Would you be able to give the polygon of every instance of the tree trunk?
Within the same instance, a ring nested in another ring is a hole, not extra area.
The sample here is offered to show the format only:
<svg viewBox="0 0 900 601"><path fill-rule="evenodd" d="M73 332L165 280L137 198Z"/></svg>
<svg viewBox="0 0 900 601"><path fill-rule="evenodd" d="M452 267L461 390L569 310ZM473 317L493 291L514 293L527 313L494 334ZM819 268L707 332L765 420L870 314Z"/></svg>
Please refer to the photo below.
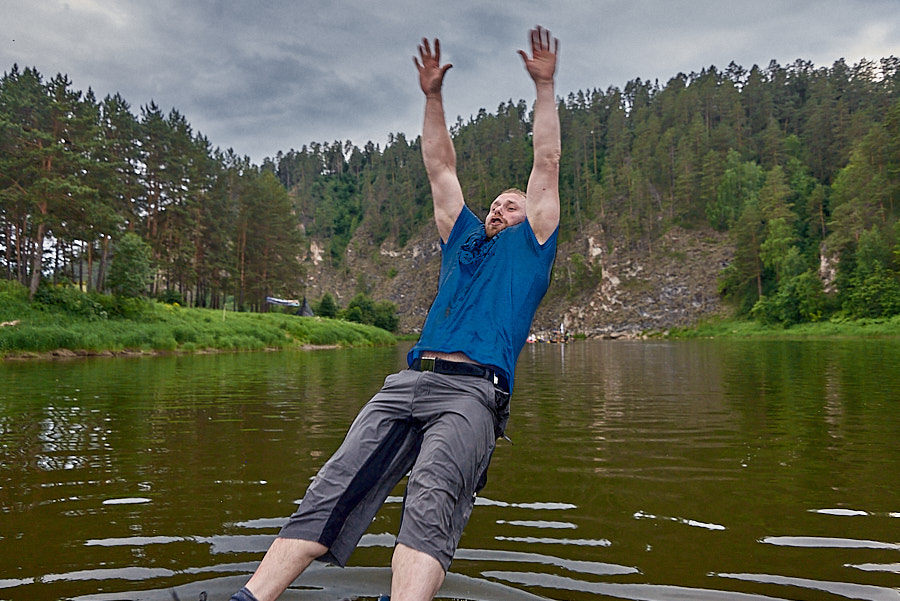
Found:
<svg viewBox="0 0 900 601"><path fill-rule="evenodd" d="M75 243L74 241L68 246L69 252L69 259L70 279L72 283L78 282L79 278L76 272L76 265L75 258L76 254L75 249Z"/></svg>
<svg viewBox="0 0 900 601"><path fill-rule="evenodd" d="M5 247L6 261L6 280L9 281L12 279L12 269L11 265L12 253L12 247L11 243L12 237L12 224L8 222L6 229L6 243Z"/></svg>
<svg viewBox="0 0 900 601"><path fill-rule="evenodd" d="M246 229L244 229L240 232L239 239L239 306L242 307L244 300L245 278L245 258L246 236Z"/></svg>
<svg viewBox="0 0 900 601"><path fill-rule="evenodd" d="M758 299L762 299L763 293L761 274L762 269L757 258L756 263L756 279L758 294Z"/></svg>
<svg viewBox="0 0 900 601"><path fill-rule="evenodd" d="M94 251L93 241L89 242L91 243L87 243L87 270L86 289L89 293L93 288L93 249Z"/></svg>
<svg viewBox="0 0 900 601"><path fill-rule="evenodd" d="M57 277L59 273L60 263L60 248L61 244L56 244L54 247L54 254L53 261L54 263L52 272L53 276L52 280L54 284L58 283Z"/></svg>
<svg viewBox="0 0 900 601"><path fill-rule="evenodd" d="M78 263L77 284L80 291L84 291L84 247L82 241L81 250L78 256ZM77 243L73 241L73 261L75 258L75 251L78 247Z"/></svg>
<svg viewBox="0 0 900 601"><path fill-rule="evenodd" d="M43 246L45 231L45 223L38 223L35 239L35 246L32 264L32 271L29 289L29 300L33 300L40 282L42 270Z"/></svg>
<svg viewBox="0 0 900 601"><path fill-rule="evenodd" d="M22 233L25 228L18 225L16 227L16 237L17 279L23 286L26 282L26 276L27 270L24 258L24 252L22 246Z"/></svg>
<svg viewBox="0 0 900 601"><path fill-rule="evenodd" d="M102 250L100 262L98 269L96 284L96 290L103 292L105 285L105 277L108 259L109 245L110 236L103 235L101 244Z"/></svg>

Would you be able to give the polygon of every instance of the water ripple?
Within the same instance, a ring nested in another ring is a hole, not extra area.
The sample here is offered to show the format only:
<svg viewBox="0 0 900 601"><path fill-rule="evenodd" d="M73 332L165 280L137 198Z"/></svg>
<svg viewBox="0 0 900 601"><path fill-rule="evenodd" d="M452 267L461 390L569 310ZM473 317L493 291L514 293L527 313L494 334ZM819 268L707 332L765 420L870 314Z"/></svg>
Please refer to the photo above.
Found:
<svg viewBox="0 0 900 601"><path fill-rule="evenodd" d="M478 549L459 549L454 558L459 559L477 561L495 561L552 565L576 572L607 576L612 575L637 574L641 572L636 568L600 562L573 560L535 553Z"/></svg>
<svg viewBox="0 0 900 601"><path fill-rule="evenodd" d="M773 545L803 548L858 548L892 550L900 550L900 544L868 540L827 537L803 536L769 536L761 539L760 542Z"/></svg>
<svg viewBox="0 0 900 601"><path fill-rule="evenodd" d="M198 540L194 537L187 537L165 536L160 535L158 536L142 537L138 536L132 537L123 537L99 539L89 539L84 542L84 546L118 547L119 546L141 546L157 544L166 544L178 542L192 542Z"/></svg>
<svg viewBox="0 0 900 601"><path fill-rule="evenodd" d="M823 508L821 509L810 509L809 512L819 514L843 517L860 517L864 516L875 517L900 517L900 513L891 512L887 513L882 513L856 509L842 508Z"/></svg>
<svg viewBox="0 0 900 601"><path fill-rule="evenodd" d="M636 519L655 519L666 520L691 526L703 528L710 530L725 530L726 527L718 524L702 522L695 520L683 518L662 516L658 516L646 513L642 511L638 511L632 516Z"/></svg>
<svg viewBox="0 0 900 601"><path fill-rule="evenodd" d="M543 537L518 537L494 536L495 540L502 541L520 542L530 544L554 544L578 546L599 547L609 547L612 543L606 539L576 539Z"/></svg>
<svg viewBox="0 0 900 601"><path fill-rule="evenodd" d="M845 564L845 567L857 569L864 571L875 572L890 572L900 574L900 563L884 564L865 563L863 564Z"/></svg>
<svg viewBox="0 0 900 601"><path fill-rule="evenodd" d="M512 572L495 571L483 573L485 576L527 586L534 586L595 594L636 601L785 601L780 598L748 593L667 585L590 582L549 574L526 572Z"/></svg>
<svg viewBox="0 0 900 601"><path fill-rule="evenodd" d="M148 498L140 497L129 497L127 498L117 498L104 500L102 503L104 505L122 505L143 504L152 502L152 500Z"/></svg>
<svg viewBox="0 0 900 601"><path fill-rule="evenodd" d="M35 583L36 579L34 578L26 578L22 579L0 579L0 589L7 588L12 588L20 586L30 585Z"/></svg>
<svg viewBox="0 0 900 601"><path fill-rule="evenodd" d="M486 497L477 497L474 505L481 506L486 506L518 508L537 510L566 510L577 509L579 506L568 503L554 502L507 503L509 502L493 500Z"/></svg>
<svg viewBox="0 0 900 601"><path fill-rule="evenodd" d="M515 526L543 529L577 529L577 525L569 522L550 521L538 520L497 520L496 523L503 525L503 524Z"/></svg>
<svg viewBox="0 0 900 601"><path fill-rule="evenodd" d="M148 580L154 578L169 578L177 573L169 569L161 568L126 567L124 568L83 570L59 574L49 574L41 577L41 582L96 580L100 581L114 579L136 581Z"/></svg>
<svg viewBox="0 0 900 601"><path fill-rule="evenodd" d="M784 585L823 591L845 597L867 601L900 601L900 590L877 586L849 583L817 580L801 578L761 574L724 574L716 574L721 577L753 582Z"/></svg>
<svg viewBox="0 0 900 601"><path fill-rule="evenodd" d="M233 525L241 528L259 529L274 528L280 529L284 525L288 518L281 517L283 518L261 518L238 522Z"/></svg>

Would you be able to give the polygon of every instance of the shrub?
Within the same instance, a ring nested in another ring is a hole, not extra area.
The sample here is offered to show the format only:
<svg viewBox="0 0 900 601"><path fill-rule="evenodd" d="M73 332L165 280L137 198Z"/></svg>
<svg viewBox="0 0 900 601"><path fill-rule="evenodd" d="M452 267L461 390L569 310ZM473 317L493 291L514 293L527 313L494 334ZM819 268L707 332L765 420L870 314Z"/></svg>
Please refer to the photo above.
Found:
<svg viewBox="0 0 900 601"><path fill-rule="evenodd" d="M94 301L101 305L107 313L109 317L133 320L138 321L155 321L157 318L155 310L154 302L144 298L116 296L95 294L92 297Z"/></svg>
<svg viewBox="0 0 900 601"><path fill-rule="evenodd" d="M192 343L196 343L199 338L199 333L197 329L186 325L178 325L173 328L173 334L174 338L179 344Z"/></svg>
<svg viewBox="0 0 900 601"><path fill-rule="evenodd" d="M169 332L161 331L157 331L152 333L150 341L150 347L154 350L174 351L178 346L175 337Z"/></svg>
<svg viewBox="0 0 900 601"><path fill-rule="evenodd" d="M42 283L35 294L34 301L41 309L46 310L66 313L93 321L107 318L108 314L103 305L80 290L70 285L62 284L52 284Z"/></svg>
<svg viewBox="0 0 900 601"><path fill-rule="evenodd" d="M375 304L375 317L372 325L390 332L396 332L399 327L400 320L397 314L397 306L393 303L389 301L380 301Z"/></svg>
<svg viewBox="0 0 900 601"><path fill-rule="evenodd" d="M126 232L116 245L107 280L110 289L118 296L131 297L137 297L143 295L152 276L153 269L152 250L148 244L137 235L131 232Z"/></svg>
<svg viewBox="0 0 900 601"><path fill-rule="evenodd" d="M29 311L28 298L28 289L23 285L15 281L10 281L0 280L0 322L19 319Z"/></svg>
<svg viewBox="0 0 900 601"><path fill-rule="evenodd" d="M345 320L368 325L373 325L391 332L396 331L399 325L399 319L396 305L388 301L376 301L364 293L358 293L350 302L347 308L341 313L341 317Z"/></svg>
<svg viewBox="0 0 900 601"><path fill-rule="evenodd" d="M28 288L14 280L0 280L0 298L13 299L20 301L26 301L28 297Z"/></svg>
<svg viewBox="0 0 900 601"><path fill-rule="evenodd" d="M751 317L762 323L789 325L806 322L815 322L821 320L826 311L827 301L821 281L813 271L807 271L799 275L787 278L773 295L762 297L752 308L750 312Z"/></svg>
<svg viewBox="0 0 900 601"><path fill-rule="evenodd" d="M888 317L900 313L900 278L891 271L882 267L880 263L876 263L869 273L862 273L858 272L849 278L848 290L844 291L842 309L849 317L859 318Z"/></svg>
<svg viewBox="0 0 900 601"><path fill-rule="evenodd" d="M181 293L175 290L168 289L161 292L157 295L157 300L162 303L169 304L175 304L183 306L186 304Z"/></svg>
<svg viewBox="0 0 900 601"><path fill-rule="evenodd" d="M334 298L330 293L326 292L318 304L317 302L313 308L315 315L328 318L333 318L337 316L340 310L340 308Z"/></svg>

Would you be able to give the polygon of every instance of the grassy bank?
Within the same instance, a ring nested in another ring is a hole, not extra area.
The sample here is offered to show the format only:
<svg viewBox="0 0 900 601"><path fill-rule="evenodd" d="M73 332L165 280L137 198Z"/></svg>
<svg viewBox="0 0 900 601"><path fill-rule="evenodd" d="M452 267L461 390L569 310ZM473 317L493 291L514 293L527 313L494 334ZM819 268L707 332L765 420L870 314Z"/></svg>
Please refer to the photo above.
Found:
<svg viewBox="0 0 900 601"><path fill-rule="evenodd" d="M835 319L820 322L799 324L789 327L768 326L752 321L718 319L701 323L691 328L671 330L666 337L679 339L694 338L747 338L770 339L824 339L847 338L900 338L900 315L891 318L850 320L844 319Z"/></svg>
<svg viewBox="0 0 900 601"><path fill-rule="evenodd" d="M277 313L260 314L189 308L142 299L120 299L98 295L86 295L73 288L48 288L37 295L34 302L28 302L26 289L17 283L0 282L0 356L30 356L53 352L80 354L178 352L197 352L215 350L247 350L300 348L308 346L362 346L392 344L397 340L392 334L379 328L344 321Z"/></svg>

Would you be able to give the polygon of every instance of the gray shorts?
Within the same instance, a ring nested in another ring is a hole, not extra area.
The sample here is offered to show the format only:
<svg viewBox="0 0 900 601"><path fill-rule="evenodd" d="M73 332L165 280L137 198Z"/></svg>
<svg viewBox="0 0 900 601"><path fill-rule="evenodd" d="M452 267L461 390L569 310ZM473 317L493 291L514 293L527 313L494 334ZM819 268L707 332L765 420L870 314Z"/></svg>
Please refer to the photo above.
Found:
<svg viewBox="0 0 900 601"><path fill-rule="evenodd" d="M363 407L351 426L343 443L317 474L296 511L280 532L279 537L317 541L330 549L321 559L344 566L386 498L403 476L409 474L397 542L435 557L447 571L474 504L475 494L482 486L495 443L498 424L497 403L507 401L489 381L480 378L404 370L387 377L381 390Z"/></svg>

